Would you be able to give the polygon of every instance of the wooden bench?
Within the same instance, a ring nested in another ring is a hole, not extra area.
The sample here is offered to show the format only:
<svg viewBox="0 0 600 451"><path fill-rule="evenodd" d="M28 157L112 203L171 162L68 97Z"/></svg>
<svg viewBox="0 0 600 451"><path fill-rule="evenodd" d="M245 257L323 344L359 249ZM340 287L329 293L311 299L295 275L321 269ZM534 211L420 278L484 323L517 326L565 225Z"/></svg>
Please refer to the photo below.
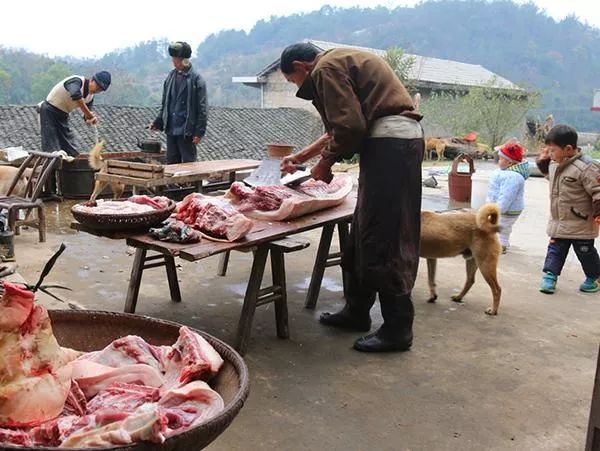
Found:
<svg viewBox="0 0 600 451"><path fill-rule="evenodd" d="M274 303L276 324L277 336L284 339L289 338L286 280L284 254L298 251L307 248L310 244L307 240L300 237L289 237L270 242L255 248L253 263L245 295L244 302L238 326L235 347L243 356L247 347L251 332L252 323L255 311L258 306ZM270 252L272 279L273 285L261 289L267 258Z"/></svg>

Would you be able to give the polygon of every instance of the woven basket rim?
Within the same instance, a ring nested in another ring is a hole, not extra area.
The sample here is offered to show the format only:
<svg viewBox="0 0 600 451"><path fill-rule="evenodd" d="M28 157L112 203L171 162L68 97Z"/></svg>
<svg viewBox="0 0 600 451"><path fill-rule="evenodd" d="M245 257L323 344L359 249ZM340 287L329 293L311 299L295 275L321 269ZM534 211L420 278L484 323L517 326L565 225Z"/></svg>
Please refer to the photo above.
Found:
<svg viewBox="0 0 600 451"><path fill-rule="evenodd" d="M98 201L91 201L81 202L76 204L71 207L71 212L79 215L86 216L92 218L105 218L109 217L116 218L134 218L143 216L156 214L163 213L167 210L171 212L175 209L176 205L175 201L169 198L169 204L166 208L156 209L149 211L141 213L111 214L112 215L98 214L83 211L73 210L78 206L92 207L97 206ZM126 198L122 198L120 199L115 199L110 201L116 201L123 202L129 200Z"/></svg>
<svg viewBox="0 0 600 451"><path fill-rule="evenodd" d="M221 412L210 420L188 430L167 439L163 445L167 446L174 441L181 435L186 435L199 428L206 430L208 435L215 432L210 430L223 428L215 437L225 430L244 405L249 393L249 375L247 365L241 356L229 345L223 341L203 331L190 327L190 329L204 337L217 351L220 355L234 367L239 377L239 387L233 399L227 403ZM175 322L143 315L97 310L78 310L48 309L49 314L55 313L64 317L69 315L74 317L98 315L103 317L128 318L139 320L144 320L171 326L180 327L184 325ZM64 450L70 448L47 447L49 446L28 447L5 445L0 445L0 449L15 450L56 451ZM117 445L109 447L103 447L85 448L85 451L89 449L101 451L117 451L121 449L129 449L133 446L146 444L157 445L144 442L135 442L125 445ZM74 451L84 450L81 448L73 448Z"/></svg>

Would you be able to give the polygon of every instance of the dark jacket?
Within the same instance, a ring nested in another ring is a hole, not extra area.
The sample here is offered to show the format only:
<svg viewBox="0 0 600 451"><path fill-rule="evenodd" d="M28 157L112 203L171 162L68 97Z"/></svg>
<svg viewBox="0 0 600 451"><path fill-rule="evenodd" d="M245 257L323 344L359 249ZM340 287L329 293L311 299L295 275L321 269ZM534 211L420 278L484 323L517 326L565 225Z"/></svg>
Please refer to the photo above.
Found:
<svg viewBox="0 0 600 451"><path fill-rule="evenodd" d="M202 137L205 135L207 122L207 103L206 84L201 75L190 66L187 79L187 115L185 123L184 132L184 136L198 136ZM170 97L175 79L176 69L173 69L167 77L164 83L161 107L154 122L157 129L164 130L167 124L169 113Z"/></svg>
<svg viewBox="0 0 600 451"><path fill-rule="evenodd" d="M361 149L375 120L386 116L404 114L419 120L423 116L413 112L414 108L412 100L407 90L388 64L380 57L369 52L351 49L331 49L318 55L312 72L298 91L297 96L312 101L322 119L327 130L333 137L328 150L323 151L323 157L333 162L348 158Z"/></svg>

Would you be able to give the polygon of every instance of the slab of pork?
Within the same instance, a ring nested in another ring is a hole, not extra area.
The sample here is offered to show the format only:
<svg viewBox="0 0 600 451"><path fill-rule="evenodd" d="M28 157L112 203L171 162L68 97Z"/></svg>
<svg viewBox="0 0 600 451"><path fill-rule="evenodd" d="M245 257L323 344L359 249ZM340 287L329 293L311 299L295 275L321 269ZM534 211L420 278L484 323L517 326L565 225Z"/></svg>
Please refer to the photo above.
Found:
<svg viewBox="0 0 600 451"><path fill-rule="evenodd" d="M76 351L61 348L54 337L49 317L45 308L39 305L34 305L34 293L16 285L4 282L4 293L0 302L0 369L0 427L32 426L57 417L62 411L71 386L71 367L66 364L79 355Z"/></svg>

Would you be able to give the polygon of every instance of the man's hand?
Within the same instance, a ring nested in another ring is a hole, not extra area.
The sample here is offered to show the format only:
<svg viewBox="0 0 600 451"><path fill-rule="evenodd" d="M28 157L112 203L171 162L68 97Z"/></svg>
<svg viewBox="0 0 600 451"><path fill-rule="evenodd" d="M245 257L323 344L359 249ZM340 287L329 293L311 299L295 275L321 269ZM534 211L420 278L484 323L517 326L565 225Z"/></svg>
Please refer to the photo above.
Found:
<svg viewBox="0 0 600 451"><path fill-rule="evenodd" d="M600 225L600 216L598 216L594 218L595 222Z"/></svg>
<svg viewBox="0 0 600 451"><path fill-rule="evenodd" d="M318 163L311 169L311 176L316 180L320 180L330 184L333 178L333 174L331 170L331 166L322 159L320 159Z"/></svg>
<svg viewBox="0 0 600 451"><path fill-rule="evenodd" d="M295 173L298 168L296 167L304 162L299 156L299 153L297 153L283 158L281 162L281 171L287 173Z"/></svg>
<svg viewBox="0 0 600 451"><path fill-rule="evenodd" d="M194 136L192 142L193 140L193 144L197 145L201 143L202 137L198 136Z"/></svg>
<svg viewBox="0 0 600 451"><path fill-rule="evenodd" d="M98 123L98 118L94 113L90 112L90 115L86 114L84 117L86 124L90 125L94 125Z"/></svg>

